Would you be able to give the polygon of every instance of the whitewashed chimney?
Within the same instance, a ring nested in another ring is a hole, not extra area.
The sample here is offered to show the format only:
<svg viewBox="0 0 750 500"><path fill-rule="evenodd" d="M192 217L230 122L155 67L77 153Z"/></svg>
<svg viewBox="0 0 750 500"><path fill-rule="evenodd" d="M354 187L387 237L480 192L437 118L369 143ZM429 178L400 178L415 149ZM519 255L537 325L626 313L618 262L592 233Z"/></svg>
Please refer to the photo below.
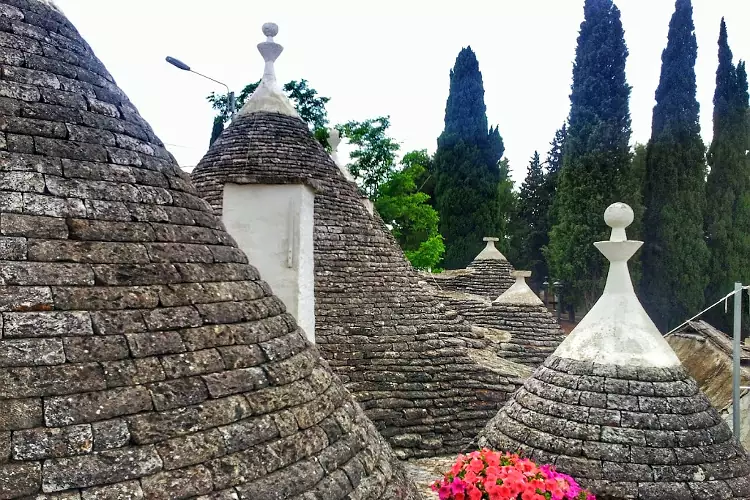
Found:
<svg viewBox="0 0 750 500"><path fill-rule="evenodd" d="M314 289L314 254L313 239L314 217L314 192L309 186L302 184L227 184L223 188L223 221L228 231L271 286L274 292L286 305L288 310L295 318L312 343L315 338ZM298 116L292 104L283 92L276 79L274 63L284 48L272 39L278 32L278 26L273 23L265 23L262 29L267 41L258 44L258 49L266 62L260 85L240 111L240 115L262 111L278 113L290 116Z"/></svg>

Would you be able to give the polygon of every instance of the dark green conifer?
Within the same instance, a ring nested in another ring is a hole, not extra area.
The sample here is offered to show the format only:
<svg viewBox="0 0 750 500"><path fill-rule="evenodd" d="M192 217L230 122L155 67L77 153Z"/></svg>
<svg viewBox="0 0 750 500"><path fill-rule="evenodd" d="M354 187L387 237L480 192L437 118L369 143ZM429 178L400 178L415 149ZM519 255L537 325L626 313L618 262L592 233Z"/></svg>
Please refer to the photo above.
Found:
<svg viewBox="0 0 750 500"><path fill-rule="evenodd" d="M719 64L717 70L713 120L714 134L708 154L709 173L706 188L707 207L705 221L705 229L711 254L709 269L709 284L706 290L706 300L712 302L731 291L735 281L750 283L750 200L750 167L747 154L748 144L748 96L747 77L744 63L734 66L725 23L722 18L719 41ZM712 311L708 318L720 329L731 332L731 315L724 315L723 309Z"/></svg>
<svg viewBox="0 0 750 500"><path fill-rule="evenodd" d="M547 222L549 206L546 180L539 154L536 150L529 163L526 176L521 186L518 198L518 224L520 235L518 243L520 256L517 266L521 268L531 270L534 282L541 283L547 274L546 262L542 253L542 248L547 244L548 238L547 232L548 228Z"/></svg>
<svg viewBox="0 0 750 500"><path fill-rule="evenodd" d="M488 129L482 77L474 51L469 47L461 50L450 73L450 91L446 106L445 127L438 140L438 147L434 159L435 181L435 205L440 215L440 233L444 236L446 249L444 264L447 268L465 267L482 249L484 236L505 236L497 234L500 218L497 199L500 174L498 163L504 151L502 139L497 128Z"/></svg>
<svg viewBox="0 0 750 500"><path fill-rule="evenodd" d="M630 89L625 77L625 65L628 52L618 9L611 0L585 0L584 19L580 27L574 67L570 110L564 157L553 208L555 224L551 231L547 256L553 276L565 283L564 297L566 301L589 306L599 297L603 283L604 261L590 242L607 239L609 235L602 216L608 205L616 201L629 201L630 193L625 192L623 179L630 164L629 142L631 131L631 123L628 104Z"/></svg>
<svg viewBox="0 0 750 500"><path fill-rule="evenodd" d="M677 0L675 10L669 25L668 43L662 54L662 68L652 120L652 135L646 149L646 179L644 187L644 203L646 207L643 228L643 234L641 298L652 319L663 332L678 325L699 310L703 304L705 288L708 282L707 269L709 254L704 235L703 224L706 204L705 191L705 148L700 135L699 106L696 97L695 63L697 55L697 44L690 0Z"/></svg>

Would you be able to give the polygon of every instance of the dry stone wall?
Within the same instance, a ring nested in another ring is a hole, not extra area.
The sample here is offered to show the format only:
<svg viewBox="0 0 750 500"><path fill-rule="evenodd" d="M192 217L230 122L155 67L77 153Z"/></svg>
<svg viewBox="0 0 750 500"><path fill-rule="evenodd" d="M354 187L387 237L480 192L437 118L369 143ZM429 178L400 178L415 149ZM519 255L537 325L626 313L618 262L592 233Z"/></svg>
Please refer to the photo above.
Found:
<svg viewBox="0 0 750 500"><path fill-rule="evenodd" d="M455 452L471 441L515 389L516 376L483 366L470 357L466 335L471 334L471 327L456 314L446 314L437 297L427 291L377 214L371 216L361 202L356 187L345 179L330 157L310 134L305 124L297 118L276 113L257 112L238 117L215 143L193 172L192 177L200 194L212 205L216 214L221 215L224 183L256 183L260 184L303 183L315 189L314 216L316 342L322 354L401 457L428 456Z"/></svg>
<svg viewBox="0 0 750 500"><path fill-rule="evenodd" d="M38 0L5 0L0 2L0 417L0 499L263 499L418 498L390 449L264 282L182 171L72 25L50 2Z"/></svg>

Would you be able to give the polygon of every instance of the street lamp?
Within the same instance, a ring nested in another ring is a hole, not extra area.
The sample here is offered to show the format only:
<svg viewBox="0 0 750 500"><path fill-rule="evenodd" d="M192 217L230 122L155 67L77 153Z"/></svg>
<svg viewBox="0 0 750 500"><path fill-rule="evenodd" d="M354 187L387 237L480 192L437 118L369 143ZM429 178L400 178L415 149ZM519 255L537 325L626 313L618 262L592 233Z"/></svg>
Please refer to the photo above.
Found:
<svg viewBox="0 0 750 500"><path fill-rule="evenodd" d="M170 56L167 56L165 61L181 70L190 72L226 87L228 99L228 109L230 120L234 116L236 104L235 101L235 96L234 92L230 91L229 87L224 83L190 69L190 66L179 60Z"/></svg>
<svg viewBox="0 0 750 500"><path fill-rule="evenodd" d="M561 299L561 293L563 286L562 281L556 280L552 285L555 290L557 306L557 320L559 324L561 317L562 302Z"/></svg>
<svg viewBox="0 0 750 500"><path fill-rule="evenodd" d="M546 307L549 303L548 298L548 292L549 286L550 284L548 280L549 278L545 275L545 279L542 284L543 292L543 300Z"/></svg>

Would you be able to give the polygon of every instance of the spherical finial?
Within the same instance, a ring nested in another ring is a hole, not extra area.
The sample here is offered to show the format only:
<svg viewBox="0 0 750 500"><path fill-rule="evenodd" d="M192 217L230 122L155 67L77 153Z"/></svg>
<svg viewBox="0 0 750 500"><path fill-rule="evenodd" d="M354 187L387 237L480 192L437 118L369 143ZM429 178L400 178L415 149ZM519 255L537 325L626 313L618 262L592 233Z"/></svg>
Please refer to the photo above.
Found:
<svg viewBox="0 0 750 500"><path fill-rule="evenodd" d="M609 206L604 213L604 219L607 225L613 229L626 228L634 221L634 212L630 206L620 201Z"/></svg>
<svg viewBox="0 0 750 500"><path fill-rule="evenodd" d="M270 22L268 23L263 24L262 29L263 34L268 37L275 37L278 33L278 25L275 23Z"/></svg>

